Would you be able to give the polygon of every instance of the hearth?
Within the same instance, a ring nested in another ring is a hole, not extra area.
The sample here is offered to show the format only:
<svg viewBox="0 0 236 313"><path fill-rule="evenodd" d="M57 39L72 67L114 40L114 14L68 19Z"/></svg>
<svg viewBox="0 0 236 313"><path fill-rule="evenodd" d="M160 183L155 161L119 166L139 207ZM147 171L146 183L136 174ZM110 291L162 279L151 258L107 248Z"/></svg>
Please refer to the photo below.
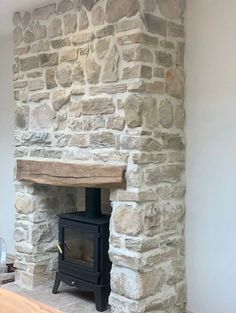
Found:
<svg viewBox="0 0 236 313"><path fill-rule="evenodd" d="M59 268L56 274L54 286L52 292L57 293L60 282L62 281L71 286L76 287L82 290L94 292L97 311L101 312L106 310L108 302L108 298L110 293L110 277L111 263L108 256L109 242L109 228L110 216L101 214L101 190L97 188L87 188L85 200L86 204L86 212L79 212L63 214L59 216L59 242L58 247L60 252L59 257Z"/></svg>

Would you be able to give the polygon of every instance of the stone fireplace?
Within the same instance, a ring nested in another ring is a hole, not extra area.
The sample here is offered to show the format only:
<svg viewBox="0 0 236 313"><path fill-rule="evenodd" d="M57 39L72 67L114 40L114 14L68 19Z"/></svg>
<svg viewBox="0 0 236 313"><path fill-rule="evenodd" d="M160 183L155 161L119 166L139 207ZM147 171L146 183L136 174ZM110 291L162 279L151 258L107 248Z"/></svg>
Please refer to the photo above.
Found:
<svg viewBox="0 0 236 313"><path fill-rule="evenodd" d="M183 24L184 0L64 0L27 12L15 13L13 18L14 28L15 59L13 68L14 76L14 94L16 102L16 159L66 162L72 164L83 164L113 166L122 166L126 168L126 187L105 186L109 192L112 208L109 255L112 262L110 304L114 313L132 313L157 312L184 313L186 298L184 255L184 217L185 213L184 200L185 185L184 176L184 142L183 137L184 115L183 103L184 89L184 28ZM16 180L16 228L15 232L16 250L17 283L32 289L53 280L57 265L58 218L56 214L81 210L84 190L73 186L56 186Z"/></svg>

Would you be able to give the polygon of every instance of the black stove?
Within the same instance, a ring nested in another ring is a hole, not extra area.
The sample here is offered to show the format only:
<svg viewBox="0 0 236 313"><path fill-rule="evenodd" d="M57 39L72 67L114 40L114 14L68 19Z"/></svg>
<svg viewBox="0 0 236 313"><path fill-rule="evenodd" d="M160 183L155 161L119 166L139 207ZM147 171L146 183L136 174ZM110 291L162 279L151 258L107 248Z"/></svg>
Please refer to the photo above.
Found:
<svg viewBox="0 0 236 313"><path fill-rule="evenodd" d="M58 247L60 252L59 257L59 267L56 276L52 293L57 293L60 282L62 281L70 286L77 287L82 290L94 292L95 297L96 309L101 312L107 310L108 299L110 292L110 278L111 262L108 255L109 243L109 230L110 216L101 214L101 190L97 188L86 188L86 212L78 212L59 215L59 242Z"/></svg>

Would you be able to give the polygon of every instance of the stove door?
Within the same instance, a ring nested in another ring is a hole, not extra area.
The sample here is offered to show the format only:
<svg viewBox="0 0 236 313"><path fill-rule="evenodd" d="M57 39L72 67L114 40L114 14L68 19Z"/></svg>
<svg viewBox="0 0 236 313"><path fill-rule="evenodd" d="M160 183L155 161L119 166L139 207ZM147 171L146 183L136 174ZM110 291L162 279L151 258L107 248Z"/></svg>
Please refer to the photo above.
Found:
<svg viewBox="0 0 236 313"><path fill-rule="evenodd" d="M97 283L100 276L99 269L99 244L100 240L99 227L95 225L64 220L60 222L59 240L62 247L62 253L59 258L59 270L69 275L75 276L78 278L88 281Z"/></svg>

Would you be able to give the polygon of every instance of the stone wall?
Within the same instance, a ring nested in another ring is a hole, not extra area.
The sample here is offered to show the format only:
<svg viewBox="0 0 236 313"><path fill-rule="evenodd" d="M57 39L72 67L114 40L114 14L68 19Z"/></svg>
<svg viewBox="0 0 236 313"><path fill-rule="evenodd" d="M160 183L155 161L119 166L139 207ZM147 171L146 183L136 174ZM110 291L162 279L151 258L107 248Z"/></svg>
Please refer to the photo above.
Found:
<svg viewBox="0 0 236 313"><path fill-rule="evenodd" d="M183 135L184 113L183 106L184 84L183 62L184 54L183 0L73 0L65 0L27 12L15 14L13 20L15 27L13 36L15 44L14 83L16 106L16 158L53 158L67 160L127 164L127 190L111 190L112 212L110 243L110 255L113 265L111 276L112 293L109 300L114 313L142 313L146 312L171 313L183 313L186 300L184 264L184 193L185 189L184 174L184 146ZM57 220L56 212L75 209L75 190L44 187L16 183L16 200L17 218L16 227L18 282L33 287L44 282L46 277L54 272L56 264L56 254L55 249Z"/></svg>

